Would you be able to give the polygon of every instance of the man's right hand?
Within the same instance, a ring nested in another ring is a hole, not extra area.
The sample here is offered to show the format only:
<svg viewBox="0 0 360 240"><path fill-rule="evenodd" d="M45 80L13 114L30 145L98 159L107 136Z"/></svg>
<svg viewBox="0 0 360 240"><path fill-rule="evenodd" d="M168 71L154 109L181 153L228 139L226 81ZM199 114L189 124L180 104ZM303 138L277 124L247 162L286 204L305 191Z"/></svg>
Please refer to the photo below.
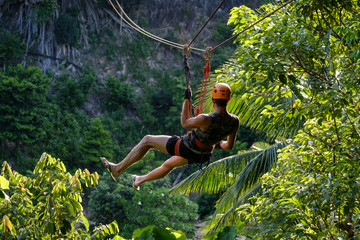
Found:
<svg viewBox="0 0 360 240"><path fill-rule="evenodd" d="M191 88L189 86L186 90L185 88L185 99L187 99L191 100L192 94Z"/></svg>

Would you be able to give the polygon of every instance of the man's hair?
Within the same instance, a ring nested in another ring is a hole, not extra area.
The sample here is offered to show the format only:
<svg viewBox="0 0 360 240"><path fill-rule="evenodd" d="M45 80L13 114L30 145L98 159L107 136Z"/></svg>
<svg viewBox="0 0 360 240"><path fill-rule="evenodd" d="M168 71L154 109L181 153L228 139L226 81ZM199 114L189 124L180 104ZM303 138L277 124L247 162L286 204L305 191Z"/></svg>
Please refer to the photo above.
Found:
<svg viewBox="0 0 360 240"><path fill-rule="evenodd" d="M224 99L214 99L215 103L219 106L222 107L226 107L228 102L228 100Z"/></svg>

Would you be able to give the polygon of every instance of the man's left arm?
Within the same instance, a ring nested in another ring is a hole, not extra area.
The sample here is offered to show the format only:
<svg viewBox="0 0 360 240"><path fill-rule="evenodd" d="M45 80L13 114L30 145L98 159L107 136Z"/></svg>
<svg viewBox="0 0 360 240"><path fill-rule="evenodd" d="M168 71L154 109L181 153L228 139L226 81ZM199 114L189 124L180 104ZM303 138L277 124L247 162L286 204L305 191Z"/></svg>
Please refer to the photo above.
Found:
<svg viewBox="0 0 360 240"><path fill-rule="evenodd" d="M206 129L211 123L211 117L206 114L201 114L196 117L190 117L189 108L190 110L190 101L187 99L185 99L182 110L181 119L181 124L183 128L188 129L197 128Z"/></svg>
<svg viewBox="0 0 360 240"><path fill-rule="evenodd" d="M207 129L210 126L211 122L211 118L209 115L205 114L201 114L196 117L190 117L190 101L192 93L190 88L189 88L185 90L185 99L183 103L182 111L181 116L181 123L182 127L186 129L199 128L203 130Z"/></svg>

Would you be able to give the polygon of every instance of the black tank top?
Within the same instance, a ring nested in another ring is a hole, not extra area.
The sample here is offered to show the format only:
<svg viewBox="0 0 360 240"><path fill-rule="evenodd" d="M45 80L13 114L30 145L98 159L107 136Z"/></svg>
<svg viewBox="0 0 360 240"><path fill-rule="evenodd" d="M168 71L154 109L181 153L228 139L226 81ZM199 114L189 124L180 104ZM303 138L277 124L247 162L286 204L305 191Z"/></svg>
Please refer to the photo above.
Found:
<svg viewBox="0 0 360 240"><path fill-rule="evenodd" d="M194 136L202 143L206 145L211 146L218 143L233 132L237 127L238 129L238 119L236 115L230 113L230 117L225 119L220 115L214 112L215 113L208 114L211 116L212 120L210 126L204 131L203 131L199 128L195 129L195 131L193 131Z"/></svg>

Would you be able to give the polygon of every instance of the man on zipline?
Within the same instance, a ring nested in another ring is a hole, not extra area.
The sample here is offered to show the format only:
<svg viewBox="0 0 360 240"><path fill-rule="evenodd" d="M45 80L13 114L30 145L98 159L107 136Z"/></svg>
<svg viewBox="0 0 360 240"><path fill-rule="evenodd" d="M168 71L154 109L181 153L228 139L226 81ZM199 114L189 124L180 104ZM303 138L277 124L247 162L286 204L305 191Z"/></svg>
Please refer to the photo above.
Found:
<svg viewBox="0 0 360 240"><path fill-rule="evenodd" d="M182 109L181 120L182 127L186 129L194 129L183 137L160 135L156 136L150 135L145 136L130 152L121 162L116 164L108 162L105 158L101 158L104 165L114 180L130 166L140 160L147 154L149 150L154 149L173 156L167 160L159 167L147 174L142 176L133 176L134 186L138 190L141 183L162 178L172 171L174 168L183 166L188 164L197 163L201 164L209 161L213 148L216 146L229 151L233 147L239 127L239 120L237 116L227 112L227 104L230 99L231 91L230 87L224 83L216 83L212 90L212 99L214 108L214 112L209 114L201 114L195 117L190 117L190 101L192 93L190 88L185 90L185 98ZM222 140L227 137L226 141Z"/></svg>

